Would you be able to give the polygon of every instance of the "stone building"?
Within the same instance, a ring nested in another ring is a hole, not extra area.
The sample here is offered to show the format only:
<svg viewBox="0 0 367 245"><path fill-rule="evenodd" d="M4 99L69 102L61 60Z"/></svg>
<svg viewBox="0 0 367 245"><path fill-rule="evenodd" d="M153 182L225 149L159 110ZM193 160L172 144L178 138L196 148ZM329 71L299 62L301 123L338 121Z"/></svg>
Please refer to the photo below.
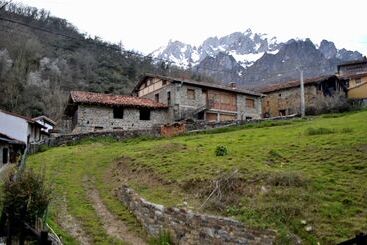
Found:
<svg viewBox="0 0 367 245"><path fill-rule="evenodd" d="M148 74L141 79L131 93L140 98L149 98L161 103L165 104L169 107L168 112L170 121L177 121L187 119L198 119L210 121L223 121L236 120L257 119L261 117L261 100L264 94L239 88L233 83L228 86L190 80Z"/></svg>
<svg viewBox="0 0 367 245"><path fill-rule="evenodd" d="M290 115L295 114L300 114L300 81L291 81L283 83L268 85L258 90L261 92L267 95L266 96L263 101L263 107L264 117L273 117ZM341 96L346 96L346 81L335 76L323 76L304 80L305 100L306 109L317 107L317 102L327 97L337 94Z"/></svg>
<svg viewBox="0 0 367 245"><path fill-rule="evenodd" d="M367 60L365 57L363 60L346 63L342 64L338 66L338 71L337 75L341 78L348 80L348 98L362 100L367 104Z"/></svg>
<svg viewBox="0 0 367 245"><path fill-rule="evenodd" d="M158 125L164 124L168 122L167 106L150 99L126 96L76 91L71 91L70 94L69 100L64 113L64 128L66 124L66 133L82 133L98 131L134 130L139 129L148 129Z"/></svg>

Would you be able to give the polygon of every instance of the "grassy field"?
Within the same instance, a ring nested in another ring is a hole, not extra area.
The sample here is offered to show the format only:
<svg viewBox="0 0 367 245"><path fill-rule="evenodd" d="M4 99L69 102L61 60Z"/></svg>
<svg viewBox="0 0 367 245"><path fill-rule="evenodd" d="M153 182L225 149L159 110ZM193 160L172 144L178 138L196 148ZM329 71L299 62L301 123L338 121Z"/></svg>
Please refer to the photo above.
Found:
<svg viewBox="0 0 367 245"><path fill-rule="evenodd" d="M223 186L222 193L209 200L201 211L234 217L253 227L270 228L279 231L279 243L288 243L292 238L291 234L295 234L308 244L318 243L329 244L342 241L354 236L355 232L367 229L367 111L353 113L329 115L303 120L270 122L238 128L228 128L200 134L195 134L165 139L139 139L117 142L110 139L103 139L84 141L77 145L52 148L44 152L33 155L29 158L28 166L39 169L44 169L55 190L55 200L50 210L52 222L70 243L76 242L57 226L57 213L64 197L70 214L78 219L86 232L94 243L122 243L107 235L93 207L90 203L85 186L86 182L91 183L99 192L104 203L111 212L127 223L133 233L146 236L135 219L114 196L114 190L123 183L127 183L150 201L172 206L187 205L198 210L201 205L213 189L214 181L230 175ZM228 154L224 156L216 156L215 151L220 144L228 150Z"/></svg>

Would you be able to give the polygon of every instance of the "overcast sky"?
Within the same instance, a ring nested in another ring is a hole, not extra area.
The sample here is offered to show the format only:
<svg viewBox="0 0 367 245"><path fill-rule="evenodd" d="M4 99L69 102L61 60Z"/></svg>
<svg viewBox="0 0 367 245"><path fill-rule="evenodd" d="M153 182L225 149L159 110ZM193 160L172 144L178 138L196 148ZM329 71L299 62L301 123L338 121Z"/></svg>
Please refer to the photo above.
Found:
<svg viewBox="0 0 367 245"><path fill-rule="evenodd" d="M115 42L122 41L126 49L133 49L147 54L165 44L170 40L179 40L189 44L198 45L208 37L226 35L236 31L244 32L247 28L251 28L254 32L265 33L277 37L279 41L284 41L294 38L310 38L315 42L319 42L323 39L334 41L337 47L361 51L365 56L367 52L367 36L366 19L367 0L361 0L271 0L171 0L51 0L16 0L12 2L21 2L28 5L50 10L51 14L66 19L77 27L80 31L99 36L106 41Z"/></svg>

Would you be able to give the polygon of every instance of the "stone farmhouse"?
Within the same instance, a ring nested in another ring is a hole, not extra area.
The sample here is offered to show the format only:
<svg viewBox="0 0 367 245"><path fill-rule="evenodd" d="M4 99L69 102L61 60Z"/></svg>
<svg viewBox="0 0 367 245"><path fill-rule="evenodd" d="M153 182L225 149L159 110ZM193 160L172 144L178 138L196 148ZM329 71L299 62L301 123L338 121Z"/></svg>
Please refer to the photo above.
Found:
<svg viewBox="0 0 367 245"><path fill-rule="evenodd" d="M148 98L153 100L158 103L162 103L168 106L168 116L170 122L178 121L188 119L196 119L210 121L224 121L235 120L258 119L261 117L261 101L264 95L260 93L239 88L233 83L227 86L176 78L147 74L140 80L132 91L132 95L142 98Z"/></svg>
<svg viewBox="0 0 367 245"><path fill-rule="evenodd" d="M263 107L264 117L270 117L285 116L300 113L300 81L291 81L283 83L272 84L259 89L259 91L267 95L263 101ZM316 106L318 100L323 97L332 96L338 93L346 97L347 86L346 88L346 80L333 75L334 76L325 76L314 78L304 80L305 99L306 109L311 108Z"/></svg>
<svg viewBox="0 0 367 245"><path fill-rule="evenodd" d="M150 99L127 96L96 93L77 91L71 91L69 98L68 103L64 112L64 128L66 129L66 133L83 133L99 131L113 131L147 129L169 122L167 105L156 102Z"/></svg>
<svg viewBox="0 0 367 245"><path fill-rule="evenodd" d="M360 61L355 61L347 63L342 64L338 66L338 72L337 74L340 78L348 80L347 87L348 85L348 98L353 99L361 100L365 103L367 103L367 59L365 58Z"/></svg>

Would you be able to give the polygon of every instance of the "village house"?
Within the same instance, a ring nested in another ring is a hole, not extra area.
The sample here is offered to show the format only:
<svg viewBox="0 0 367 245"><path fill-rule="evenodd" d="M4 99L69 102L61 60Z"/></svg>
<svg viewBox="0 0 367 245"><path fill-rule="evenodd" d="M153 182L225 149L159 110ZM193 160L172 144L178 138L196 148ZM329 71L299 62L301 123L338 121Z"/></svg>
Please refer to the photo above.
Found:
<svg viewBox="0 0 367 245"><path fill-rule="evenodd" d="M223 121L236 120L257 119L261 117L261 100L264 94L239 88L233 83L227 86L204 82L147 74L137 84L131 93L140 98L149 98L168 106L168 115L171 122L189 119L196 119L210 121Z"/></svg>
<svg viewBox="0 0 367 245"><path fill-rule="evenodd" d="M8 112L0 109L0 132L6 135L12 139L19 141L24 142L27 147L31 144L37 144L42 142L42 134L41 129L46 128L36 121L30 118L16 114L17 113Z"/></svg>
<svg viewBox="0 0 367 245"><path fill-rule="evenodd" d="M67 125L67 133L82 133L100 131L136 130L143 129L148 129L157 125L161 125L169 122L167 112L168 106L150 99L127 96L97 93L78 91L71 91L67 105L64 114L64 122L64 126Z"/></svg>
<svg viewBox="0 0 367 245"><path fill-rule="evenodd" d="M285 83L271 84L259 89L259 91L267 95L263 101L263 107L264 117L270 117L285 116L295 114L300 114L300 81L290 81ZM314 78L304 80L305 102L306 108L313 108L317 106L317 103L320 99L337 94L342 96L346 96L346 81L333 75L334 76L325 76Z"/></svg>
<svg viewBox="0 0 367 245"><path fill-rule="evenodd" d="M361 100L365 103L367 103L367 59L365 58L359 61L355 61L338 65L338 71L337 75L341 78L348 79L348 99L354 99Z"/></svg>
<svg viewBox="0 0 367 245"><path fill-rule="evenodd" d="M18 164L24 151L26 146L25 142L20 141L12 138L1 132L0 133L0 169L4 166L11 163Z"/></svg>
<svg viewBox="0 0 367 245"><path fill-rule="evenodd" d="M33 118L32 120L36 121L40 124L44 126L46 128L42 128L41 131L44 132L48 133L53 130L56 125L56 122L49 118L43 115Z"/></svg>

